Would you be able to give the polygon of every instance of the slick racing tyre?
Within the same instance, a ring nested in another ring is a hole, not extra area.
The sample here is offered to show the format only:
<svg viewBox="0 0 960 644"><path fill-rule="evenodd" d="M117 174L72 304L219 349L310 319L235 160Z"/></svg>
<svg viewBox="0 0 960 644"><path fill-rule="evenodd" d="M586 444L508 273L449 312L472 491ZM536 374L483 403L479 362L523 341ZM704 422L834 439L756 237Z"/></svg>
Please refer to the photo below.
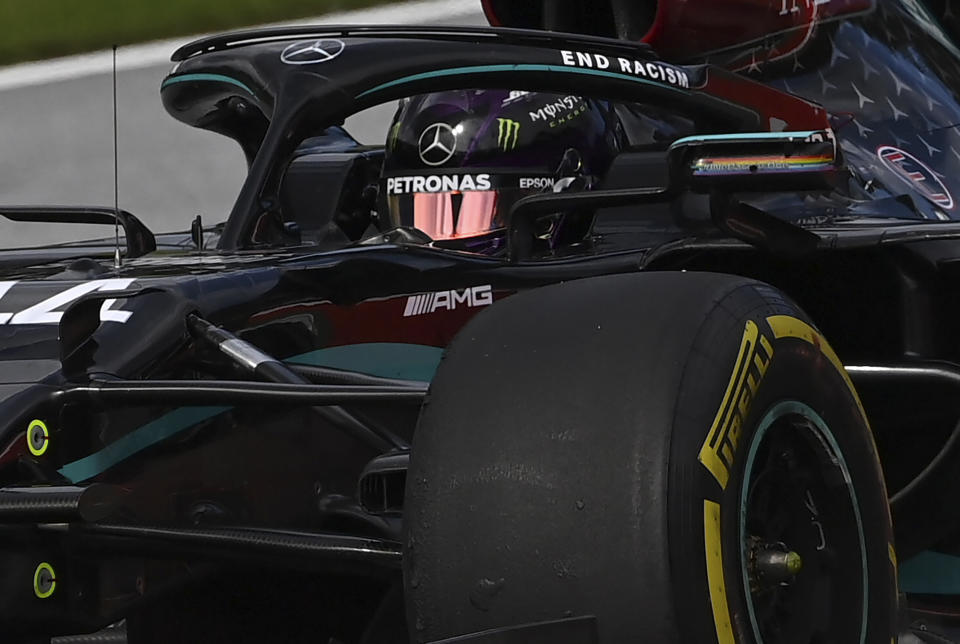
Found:
<svg viewBox="0 0 960 644"><path fill-rule="evenodd" d="M415 435L406 493L404 576L412 641L423 643L477 632L593 615L600 643L889 644L895 636L897 599L894 550L884 483L869 427L853 387L832 349L800 310L771 286L741 278L707 273L653 273L588 279L525 292L496 304L467 325L450 346L434 380Z"/></svg>

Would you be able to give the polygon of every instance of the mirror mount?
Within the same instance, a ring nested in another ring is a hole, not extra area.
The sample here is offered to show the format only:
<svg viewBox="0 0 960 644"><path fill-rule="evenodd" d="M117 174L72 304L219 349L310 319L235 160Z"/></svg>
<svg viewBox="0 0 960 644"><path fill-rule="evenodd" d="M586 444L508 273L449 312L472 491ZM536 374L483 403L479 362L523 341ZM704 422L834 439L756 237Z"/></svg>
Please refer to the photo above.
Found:
<svg viewBox="0 0 960 644"><path fill-rule="evenodd" d="M669 179L666 187L540 194L521 198L512 208L508 217L508 258L513 262L528 259L532 249L532 233L537 218L560 212L668 202L685 192L710 195L710 218L718 228L731 236L774 254L795 257L812 252L820 246L821 237L744 201L739 195L792 191L829 191L837 186L844 174L835 137L830 130L771 133L767 132L694 136L677 140L667 151Z"/></svg>

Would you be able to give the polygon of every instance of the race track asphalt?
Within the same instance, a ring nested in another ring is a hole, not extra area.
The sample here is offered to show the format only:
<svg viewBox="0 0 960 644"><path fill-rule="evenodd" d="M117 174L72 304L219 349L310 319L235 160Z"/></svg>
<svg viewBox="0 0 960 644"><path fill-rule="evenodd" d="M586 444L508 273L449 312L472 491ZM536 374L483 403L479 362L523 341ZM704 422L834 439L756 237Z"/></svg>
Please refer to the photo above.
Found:
<svg viewBox="0 0 960 644"><path fill-rule="evenodd" d="M52 204L113 205L114 195L112 76L100 73L47 84L0 90L0 204ZM155 232L187 229L195 214L201 214L206 225L224 220L247 171L239 146L225 137L183 125L170 117L159 102L159 85L171 66L166 64L118 73L119 205L138 216ZM15 247L112 235L112 227L51 224L25 224L0 220L0 247ZM365 143L382 142L394 107L388 104L359 115L347 122L347 128ZM440 24L485 24L477 0L475 12Z"/></svg>

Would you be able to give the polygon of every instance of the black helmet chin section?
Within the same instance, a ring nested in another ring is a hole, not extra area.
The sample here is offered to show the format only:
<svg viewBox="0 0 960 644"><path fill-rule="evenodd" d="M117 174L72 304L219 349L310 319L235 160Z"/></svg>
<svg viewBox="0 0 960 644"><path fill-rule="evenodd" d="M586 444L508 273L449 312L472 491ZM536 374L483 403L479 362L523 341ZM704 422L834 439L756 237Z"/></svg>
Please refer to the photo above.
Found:
<svg viewBox="0 0 960 644"><path fill-rule="evenodd" d="M518 28L536 29L610 37L638 41L649 31L654 22L658 7L658 0L544 0L528 2L518 2L514 0L483 0L483 6L490 25Z"/></svg>

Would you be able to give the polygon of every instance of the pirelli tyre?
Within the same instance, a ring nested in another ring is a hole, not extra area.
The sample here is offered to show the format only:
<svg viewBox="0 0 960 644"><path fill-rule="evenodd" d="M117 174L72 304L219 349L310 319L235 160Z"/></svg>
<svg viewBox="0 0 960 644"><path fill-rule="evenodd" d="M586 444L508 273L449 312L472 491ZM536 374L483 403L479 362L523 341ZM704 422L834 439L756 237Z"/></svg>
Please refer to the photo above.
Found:
<svg viewBox="0 0 960 644"><path fill-rule="evenodd" d="M450 346L434 380L415 435L406 493L404 576L412 641L430 642L481 631L581 616L595 616L600 642L759 644L891 644L897 615L896 568L884 482L865 414L837 355L802 312L771 286L746 279L707 273L653 273L588 279L525 292L496 304L467 325Z"/></svg>

